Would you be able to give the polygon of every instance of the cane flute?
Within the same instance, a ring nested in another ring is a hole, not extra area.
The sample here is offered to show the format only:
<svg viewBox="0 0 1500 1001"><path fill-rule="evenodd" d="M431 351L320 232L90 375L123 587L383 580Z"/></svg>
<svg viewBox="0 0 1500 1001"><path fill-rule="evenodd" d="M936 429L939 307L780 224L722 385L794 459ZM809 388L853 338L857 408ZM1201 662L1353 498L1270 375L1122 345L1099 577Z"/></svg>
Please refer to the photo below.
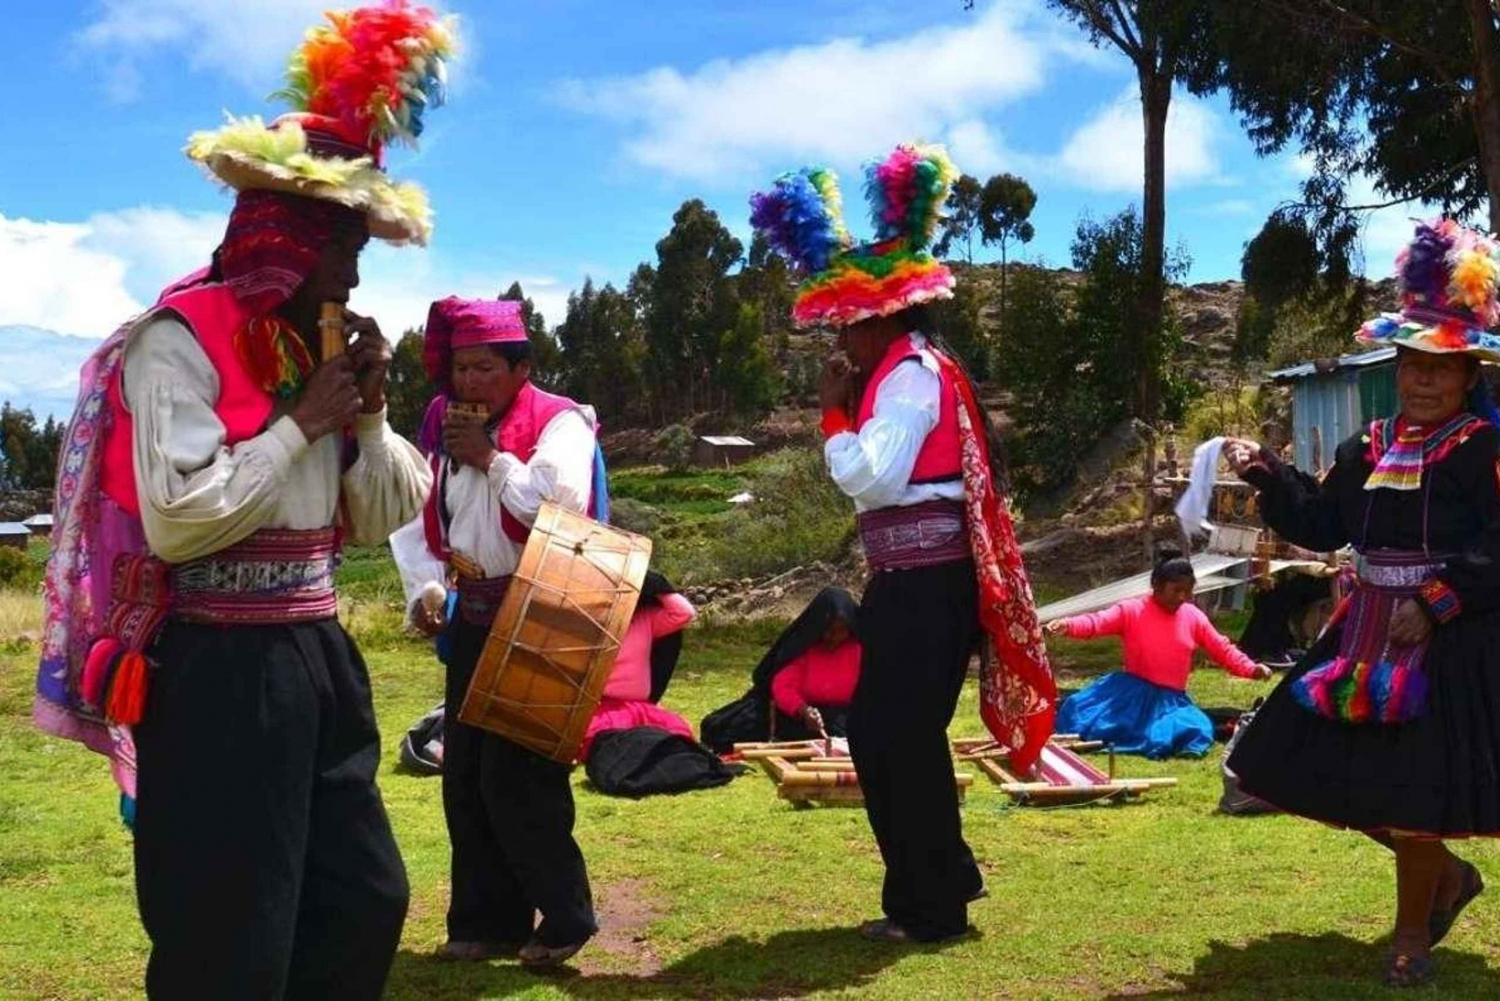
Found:
<svg viewBox="0 0 1500 1001"><path fill-rule="evenodd" d="M344 330L344 306L339 302L326 302L321 305L319 321L321 362L326 362L342 354L346 351L347 345Z"/></svg>

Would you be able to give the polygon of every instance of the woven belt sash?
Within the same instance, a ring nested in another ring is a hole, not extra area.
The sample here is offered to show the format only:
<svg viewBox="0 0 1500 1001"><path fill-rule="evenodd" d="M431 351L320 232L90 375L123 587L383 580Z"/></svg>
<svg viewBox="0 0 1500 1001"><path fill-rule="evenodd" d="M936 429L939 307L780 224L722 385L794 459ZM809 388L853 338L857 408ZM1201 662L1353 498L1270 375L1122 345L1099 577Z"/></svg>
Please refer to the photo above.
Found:
<svg viewBox="0 0 1500 1001"><path fill-rule="evenodd" d="M1423 669L1428 640L1406 647L1393 646L1389 640L1390 620L1398 603L1419 593L1421 587L1443 567L1437 557L1419 552L1373 550L1360 555L1356 587L1330 623L1341 628L1339 648L1332 658L1311 668L1292 684L1292 694L1305 708L1326 718L1348 723L1404 723L1425 714L1428 680Z"/></svg>
<svg viewBox="0 0 1500 1001"><path fill-rule="evenodd" d="M458 614L466 623L483 628L490 627L509 588L512 577L477 578L460 575L457 579L458 600L457 605Z"/></svg>
<svg viewBox="0 0 1500 1001"><path fill-rule="evenodd" d="M338 610L333 576L338 562L337 532L332 528L305 531L276 529L260 531L234 545L204 558L173 566L174 616L188 621L234 625L299 623L334 618Z"/></svg>
<svg viewBox="0 0 1500 1001"><path fill-rule="evenodd" d="M934 500L908 506L883 508L858 514L858 526L861 543L869 566L873 571L914 569L961 562L972 558L968 537L964 504L958 501Z"/></svg>

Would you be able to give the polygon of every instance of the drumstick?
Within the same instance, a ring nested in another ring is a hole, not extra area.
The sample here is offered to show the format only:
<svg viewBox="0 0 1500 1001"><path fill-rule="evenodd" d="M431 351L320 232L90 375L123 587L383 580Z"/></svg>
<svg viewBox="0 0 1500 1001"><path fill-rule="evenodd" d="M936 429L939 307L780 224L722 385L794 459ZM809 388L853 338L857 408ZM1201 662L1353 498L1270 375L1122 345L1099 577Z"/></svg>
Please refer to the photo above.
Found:
<svg viewBox="0 0 1500 1001"><path fill-rule="evenodd" d="M321 339L321 362L326 362L345 352L347 345L344 333L344 306L339 302L324 302L320 308L319 326Z"/></svg>

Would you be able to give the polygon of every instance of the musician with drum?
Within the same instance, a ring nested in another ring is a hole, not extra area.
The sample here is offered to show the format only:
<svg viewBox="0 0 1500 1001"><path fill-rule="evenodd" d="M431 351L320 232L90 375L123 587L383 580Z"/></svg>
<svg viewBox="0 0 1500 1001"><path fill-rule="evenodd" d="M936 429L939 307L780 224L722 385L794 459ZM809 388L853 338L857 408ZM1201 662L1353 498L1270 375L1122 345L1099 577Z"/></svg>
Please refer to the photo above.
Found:
<svg viewBox="0 0 1500 1001"><path fill-rule="evenodd" d="M447 298L432 304L425 331L424 364L438 392L425 417L420 442L432 465L435 483L422 518L398 532L391 544L405 579L456 584L458 600L450 623L440 600L412 602L413 624L429 635L448 632L443 798L452 854L448 939L438 953L445 958L470 961L517 954L526 965L551 966L573 955L597 930L585 861L573 834L575 814L569 766L459 719L459 712L494 619L517 567L538 510L545 501L582 514L594 495L596 421L592 408L541 390L530 381L531 353L520 302Z"/></svg>

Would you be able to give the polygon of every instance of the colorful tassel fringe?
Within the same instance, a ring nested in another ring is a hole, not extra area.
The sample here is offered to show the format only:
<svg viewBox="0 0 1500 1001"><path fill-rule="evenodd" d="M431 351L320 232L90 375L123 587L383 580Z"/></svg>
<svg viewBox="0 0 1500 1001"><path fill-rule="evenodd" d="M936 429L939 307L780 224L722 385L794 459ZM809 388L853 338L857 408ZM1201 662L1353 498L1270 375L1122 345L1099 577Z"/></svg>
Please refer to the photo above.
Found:
<svg viewBox="0 0 1500 1001"><path fill-rule="evenodd" d="M120 660L120 664L109 685L104 715L112 722L121 725L135 725L142 719L149 685L149 669L145 656L138 651L128 651Z"/></svg>
<svg viewBox="0 0 1500 1001"><path fill-rule="evenodd" d="M123 653L123 645L112 637L105 637L96 641L89 650L80 679L80 694L85 705L98 709L102 708L108 675L118 657Z"/></svg>

